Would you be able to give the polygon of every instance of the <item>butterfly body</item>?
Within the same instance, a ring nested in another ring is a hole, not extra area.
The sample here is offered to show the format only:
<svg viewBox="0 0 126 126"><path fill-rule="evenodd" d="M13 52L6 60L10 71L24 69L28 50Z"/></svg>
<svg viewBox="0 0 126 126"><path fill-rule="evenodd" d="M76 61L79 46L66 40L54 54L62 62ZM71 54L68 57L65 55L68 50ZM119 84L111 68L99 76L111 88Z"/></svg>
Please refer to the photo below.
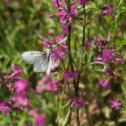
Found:
<svg viewBox="0 0 126 126"><path fill-rule="evenodd" d="M46 51L27 51L23 53L22 52L22 56L21 54L22 58L26 63L31 64L32 64L34 68L34 72L46 72L46 74L50 74L51 70L54 70L59 64L59 59L57 58L52 56L52 51L51 51L55 46L59 45L67 40L67 37L64 38L60 41L51 47L51 49L47 49Z"/></svg>
<svg viewBox="0 0 126 126"><path fill-rule="evenodd" d="M33 64L34 68L34 71L37 72L46 72L48 75L50 73L52 65L51 62L52 62L51 59L51 50L46 50L48 51L42 51L44 52L38 51L27 51L23 53L22 52L22 56L21 54L23 60L27 63L29 64Z"/></svg>

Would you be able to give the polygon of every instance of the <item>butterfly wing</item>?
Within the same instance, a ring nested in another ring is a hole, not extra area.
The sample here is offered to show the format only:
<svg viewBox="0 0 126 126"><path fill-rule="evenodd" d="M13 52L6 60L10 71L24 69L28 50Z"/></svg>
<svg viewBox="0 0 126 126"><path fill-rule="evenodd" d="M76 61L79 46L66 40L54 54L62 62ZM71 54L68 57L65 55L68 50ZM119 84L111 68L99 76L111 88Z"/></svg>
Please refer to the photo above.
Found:
<svg viewBox="0 0 126 126"><path fill-rule="evenodd" d="M43 58L44 53L47 54L45 52L35 51L27 51L23 53L22 52L22 56L21 54L23 60L27 63L29 64L33 64L37 61L38 61L42 58Z"/></svg>
<svg viewBox="0 0 126 126"><path fill-rule="evenodd" d="M29 64L33 64L34 66L34 71L37 72L43 72L47 70L48 64L49 60L48 62L48 57L47 52L33 51L26 51L28 52L24 52L22 55L22 58L25 62Z"/></svg>
<svg viewBox="0 0 126 126"><path fill-rule="evenodd" d="M39 61L35 62L34 67L34 71L37 72L45 72L48 68L49 61L49 57L48 56L44 54L45 55L42 55L41 59Z"/></svg>
<svg viewBox="0 0 126 126"><path fill-rule="evenodd" d="M47 72L46 70L47 76L50 72L50 71L55 69L59 64L59 59L55 58L51 56L50 57L48 65Z"/></svg>

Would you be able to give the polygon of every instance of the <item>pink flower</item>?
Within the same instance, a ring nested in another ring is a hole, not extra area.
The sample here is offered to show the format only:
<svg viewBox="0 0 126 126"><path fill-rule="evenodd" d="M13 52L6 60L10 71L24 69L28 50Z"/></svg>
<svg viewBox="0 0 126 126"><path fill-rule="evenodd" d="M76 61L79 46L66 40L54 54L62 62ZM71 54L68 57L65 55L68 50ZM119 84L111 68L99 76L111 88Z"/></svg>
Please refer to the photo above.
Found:
<svg viewBox="0 0 126 126"><path fill-rule="evenodd" d="M38 113L36 110L32 110L28 113L32 116L33 116L34 120L34 126L42 126L46 124L46 119L42 116L39 114Z"/></svg>
<svg viewBox="0 0 126 126"><path fill-rule="evenodd" d="M116 51L113 49L103 49L102 51L102 55L101 56L97 56L96 59L97 62L112 63L117 62L118 63L122 63L123 62L123 58L120 58L120 54Z"/></svg>
<svg viewBox="0 0 126 126"><path fill-rule="evenodd" d="M101 10L102 15L112 15L113 13L113 9L111 5L107 4L105 4L102 8L102 12Z"/></svg>
<svg viewBox="0 0 126 126"><path fill-rule="evenodd" d="M124 61L123 57L121 56L115 59L118 63L123 63Z"/></svg>
<svg viewBox="0 0 126 126"><path fill-rule="evenodd" d="M85 39L84 44L86 48L90 48L91 46L91 42L87 39Z"/></svg>
<svg viewBox="0 0 126 126"><path fill-rule="evenodd" d="M52 57L54 57L60 60L63 60L64 56L64 51L59 48L52 51Z"/></svg>
<svg viewBox="0 0 126 126"><path fill-rule="evenodd" d="M76 82L78 78L78 73L75 69L74 71L68 71L64 73L64 77L65 81L67 81L71 79L75 80Z"/></svg>
<svg viewBox="0 0 126 126"><path fill-rule="evenodd" d="M105 4L101 9L101 14L99 16L99 21L101 21L103 16L110 15L112 16L112 19L115 19L115 16L113 11L113 7L109 4Z"/></svg>
<svg viewBox="0 0 126 126"><path fill-rule="evenodd" d="M17 79L19 80L16 80L14 85L16 93L18 93L24 91L27 87L27 82L26 81L22 79Z"/></svg>
<svg viewBox="0 0 126 126"><path fill-rule="evenodd" d="M53 6L56 10L58 7L61 7L59 6L63 4L62 0L52 0L53 4Z"/></svg>
<svg viewBox="0 0 126 126"><path fill-rule="evenodd" d="M11 108L7 106L4 102L0 102L0 110L5 116L8 115L11 110Z"/></svg>
<svg viewBox="0 0 126 126"><path fill-rule="evenodd" d="M72 3L69 9L64 7L60 7L59 10L60 11L56 14L51 14L53 15L49 16L50 18L54 17L58 17L60 21L61 25L61 28L63 28L63 32L66 33L68 31L68 27L70 23L71 25L74 21L74 16L78 14L78 12L77 7L73 4Z"/></svg>
<svg viewBox="0 0 126 126"><path fill-rule="evenodd" d="M11 68L13 72L9 77L8 75L8 79L12 79L16 77L22 73L22 71L19 67L15 66L12 66Z"/></svg>
<svg viewBox="0 0 126 126"><path fill-rule="evenodd" d="M102 88L107 89L111 86L110 85L109 80L100 80L99 84Z"/></svg>
<svg viewBox="0 0 126 126"><path fill-rule="evenodd" d="M72 105L77 108L81 108L82 107L86 104L85 100L84 100L81 98L74 98L70 100L71 105Z"/></svg>
<svg viewBox="0 0 126 126"><path fill-rule="evenodd" d="M50 92L54 92L58 90L59 88L59 81L57 80L53 80L51 75L48 75L44 76L40 81L39 79L38 83L36 87L36 91L39 93L42 93L46 91Z"/></svg>
<svg viewBox="0 0 126 126"><path fill-rule="evenodd" d="M80 5L85 6L88 2L88 0L80 0Z"/></svg>
<svg viewBox="0 0 126 126"><path fill-rule="evenodd" d="M58 87L59 83L57 80L52 80L47 86L46 90L50 92L56 92L57 91L59 86Z"/></svg>
<svg viewBox="0 0 126 126"><path fill-rule="evenodd" d="M56 37L55 39L57 43L64 39L65 38L64 34L61 34L57 36Z"/></svg>
<svg viewBox="0 0 126 126"><path fill-rule="evenodd" d="M114 100L111 100L110 105L110 107L116 110L119 110L120 109L122 105L120 101L121 100L116 99L112 99Z"/></svg>
<svg viewBox="0 0 126 126"><path fill-rule="evenodd" d="M13 72L17 74L21 74L22 72L22 71L19 67L15 66L12 66L11 68Z"/></svg>
<svg viewBox="0 0 126 126"><path fill-rule="evenodd" d="M104 66L102 70L102 72L109 72L110 70L111 69L107 66Z"/></svg>
<svg viewBox="0 0 126 126"><path fill-rule="evenodd" d="M41 126L46 124L46 122L45 118L40 115L36 115L38 116L35 116L35 122L34 126Z"/></svg>
<svg viewBox="0 0 126 126"><path fill-rule="evenodd" d="M20 108L24 107L28 107L30 104L30 103L27 97L26 96L25 92L20 93L16 94L16 96L12 98L12 100L14 103L14 107Z"/></svg>
<svg viewBox="0 0 126 126"><path fill-rule="evenodd" d="M46 38L45 38L42 44L43 44L44 48L45 47L49 48L54 44L52 43Z"/></svg>
<svg viewBox="0 0 126 126"><path fill-rule="evenodd" d="M97 55L95 59L96 61L97 62L102 62L102 57L98 55L98 57Z"/></svg>

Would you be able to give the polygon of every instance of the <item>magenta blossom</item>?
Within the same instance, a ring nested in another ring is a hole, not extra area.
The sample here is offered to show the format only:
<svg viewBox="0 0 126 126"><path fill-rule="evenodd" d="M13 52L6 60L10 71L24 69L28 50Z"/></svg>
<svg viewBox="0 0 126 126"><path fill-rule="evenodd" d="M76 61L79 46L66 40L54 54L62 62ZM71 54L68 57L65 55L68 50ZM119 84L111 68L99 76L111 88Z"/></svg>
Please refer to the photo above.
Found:
<svg viewBox="0 0 126 126"><path fill-rule="evenodd" d="M55 80L52 80L52 82L50 82L47 86L46 90L50 92L56 92L57 91L59 86L57 85L59 85L59 81Z"/></svg>
<svg viewBox="0 0 126 126"><path fill-rule="evenodd" d="M46 119L42 116L39 114L38 114L37 110L33 109L35 110L31 110L29 113L34 119L35 123L34 121L34 126L42 126L46 124Z"/></svg>
<svg viewBox="0 0 126 126"><path fill-rule="evenodd" d="M107 4L106 4L102 7L101 14L104 15L112 15L113 13L113 9L111 5Z"/></svg>
<svg viewBox="0 0 126 126"><path fill-rule="evenodd" d="M52 57L54 57L60 60L60 61L63 60L65 52L64 54L64 51L59 48L58 49L52 50Z"/></svg>
<svg viewBox="0 0 126 126"><path fill-rule="evenodd" d="M39 80L37 85L36 90L38 93L42 93L46 91L51 92L56 92L59 88L59 81L57 80L53 80L52 76L51 75L47 75L45 76L40 80Z"/></svg>
<svg viewBox="0 0 126 126"><path fill-rule="evenodd" d="M99 21L101 21L103 16L110 15L112 16L112 19L115 19L115 16L113 11L113 7L109 4L105 4L101 9L101 14L99 16Z"/></svg>
<svg viewBox="0 0 126 126"><path fill-rule="evenodd" d="M76 70L73 71L68 71L64 73L64 77L65 81L67 81L71 79L75 80L76 82L78 78L78 71Z"/></svg>
<svg viewBox="0 0 126 126"><path fill-rule="evenodd" d="M70 100L70 104L77 108L81 108L82 107L86 104L85 100L84 100L81 98L74 98Z"/></svg>
<svg viewBox="0 0 126 126"><path fill-rule="evenodd" d="M80 0L80 5L85 6L88 2L88 0Z"/></svg>
<svg viewBox="0 0 126 126"><path fill-rule="evenodd" d="M86 48L90 48L91 46L91 42L87 39L85 39L84 44Z"/></svg>
<svg viewBox="0 0 126 126"><path fill-rule="evenodd" d="M75 4L71 4L68 8L66 8L63 6L62 5L59 9L58 7L59 12L55 14L52 14L48 17L52 18L53 17L58 17L60 21L62 30L63 30L63 32L65 35L68 31L68 26L73 23L74 23L74 19L75 15L79 14L78 13L77 6L76 8Z"/></svg>
<svg viewBox="0 0 126 126"><path fill-rule="evenodd" d="M102 72L110 72L110 68L108 66L104 66L102 70Z"/></svg>
<svg viewBox="0 0 126 126"><path fill-rule="evenodd" d="M110 105L110 107L116 110L119 110L120 109L122 105L120 101L121 100L116 99L112 99L114 100L111 100Z"/></svg>
<svg viewBox="0 0 126 126"><path fill-rule="evenodd" d="M15 78L22 73L22 71L19 67L15 66L12 66L11 68L13 72L11 75L8 75L7 79L14 79Z"/></svg>
<svg viewBox="0 0 126 126"><path fill-rule="evenodd" d="M52 0L53 4L53 7L56 9L62 5L63 3L63 1L61 0Z"/></svg>
<svg viewBox="0 0 126 126"><path fill-rule="evenodd" d="M103 51L102 49L102 54L100 57L99 54L96 58L97 63L98 62L111 63L117 62L118 63L122 63L123 62L123 58L119 56L121 55L116 51L113 49L104 49Z"/></svg>
<svg viewBox="0 0 126 126"><path fill-rule="evenodd" d="M7 106L4 102L0 102L0 110L5 116L8 115L11 110L11 108Z"/></svg>
<svg viewBox="0 0 126 126"><path fill-rule="evenodd" d="M25 91L25 90L27 87L27 82L26 81L22 79L17 79L19 80L16 80L14 85L16 93L21 93L19 92Z"/></svg>
<svg viewBox="0 0 126 126"><path fill-rule="evenodd" d="M102 88L107 89L110 87L110 83L109 80L101 80L100 79L99 84Z"/></svg>
<svg viewBox="0 0 126 126"><path fill-rule="evenodd" d="M34 126L41 126L46 124L46 121L44 117L40 115L38 115L34 117L35 121Z"/></svg>
<svg viewBox="0 0 126 126"><path fill-rule="evenodd" d="M57 43L64 39L65 38L64 34L61 34L57 36L56 35L55 39Z"/></svg>
<svg viewBox="0 0 126 126"><path fill-rule="evenodd" d="M68 25L66 24L62 24L61 26L61 30L62 29L64 34L67 34L68 30Z"/></svg>
<svg viewBox="0 0 126 126"><path fill-rule="evenodd" d="M12 100L14 103L14 107L21 108L30 106L30 103L25 93L26 92L21 92L23 93L16 94L15 97L12 98Z"/></svg>

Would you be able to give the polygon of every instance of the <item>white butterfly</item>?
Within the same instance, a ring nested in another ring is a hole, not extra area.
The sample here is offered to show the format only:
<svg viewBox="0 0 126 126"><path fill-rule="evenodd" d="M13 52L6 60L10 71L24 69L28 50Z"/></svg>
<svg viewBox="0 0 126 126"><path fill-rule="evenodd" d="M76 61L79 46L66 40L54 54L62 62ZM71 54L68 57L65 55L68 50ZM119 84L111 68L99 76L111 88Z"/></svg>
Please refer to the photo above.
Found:
<svg viewBox="0 0 126 126"><path fill-rule="evenodd" d="M51 55L51 49L49 49L47 50L42 52L40 51L27 51L23 53L22 52L22 56L21 54L23 60L27 63L29 64L33 64L34 66L34 72L46 72L46 74L49 74L51 70L58 66L59 64L59 59L55 58L54 59ZM58 43L59 44L65 41L67 39L65 38ZM53 46L53 47L57 45L57 44Z"/></svg>

